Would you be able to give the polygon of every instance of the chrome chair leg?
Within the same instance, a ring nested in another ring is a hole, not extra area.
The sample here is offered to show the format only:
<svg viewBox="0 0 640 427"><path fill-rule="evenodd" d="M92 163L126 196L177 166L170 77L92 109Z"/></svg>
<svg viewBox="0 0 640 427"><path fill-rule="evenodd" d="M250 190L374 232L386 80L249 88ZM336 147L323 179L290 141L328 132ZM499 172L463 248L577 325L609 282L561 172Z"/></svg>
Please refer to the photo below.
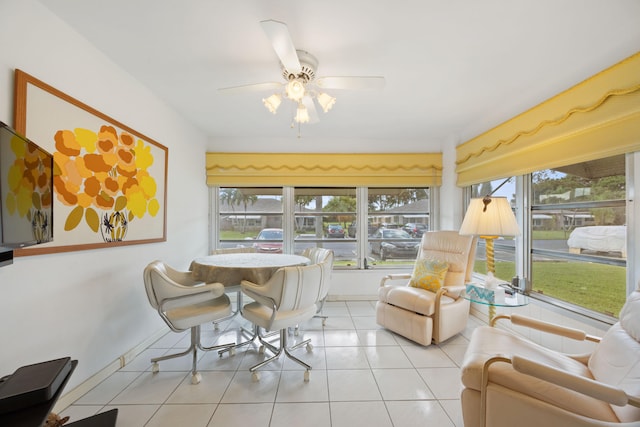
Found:
<svg viewBox="0 0 640 427"><path fill-rule="evenodd" d="M301 346L303 344L307 344L309 350L310 346L309 339L291 348L287 348L287 331L284 329L280 331L280 345L279 347L273 356L251 367L249 370L253 375L254 382L260 379L256 371L262 367L278 359L283 352L287 357L305 368L305 373L304 377L305 381L309 381L309 372L313 367L294 356L290 351Z"/></svg>
<svg viewBox="0 0 640 427"><path fill-rule="evenodd" d="M263 348L267 348L273 353L274 353L278 352L278 348L271 343L267 341L264 339L275 335L272 333L271 333L263 335L259 334L258 336L258 340L259 340L261 344L261 348L260 352L262 353ZM280 331L274 331L277 333Z"/></svg>
<svg viewBox="0 0 640 427"><path fill-rule="evenodd" d="M194 346L192 345L184 351L183 352L167 355L162 356L151 359L151 363L155 364L158 362L184 356L190 353L194 350Z"/></svg>
<svg viewBox="0 0 640 427"><path fill-rule="evenodd" d="M218 351L219 356L222 357L227 350L232 356L235 354L235 349L241 347L248 345L254 342L259 336L259 327L256 325L254 325L254 330L250 338L246 341L238 343Z"/></svg>
<svg viewBox="0 0 640 427"><path fill-rule="evenodd" d="M305 340L300 342L296 344L288 349L290 351L294 350L306 345L307 346L307 350L312 350L311 339L307 339Z"/></svg>
<svg viewBox="0 0 640 427"><path fill-rule="evenodd" d="M201 345L201 332L200 325L193 327L190 329L191 339L190 346L184 351L174 354L166 355L151 359L152 365L152 372L155 373L159 372L159 366L158 362L183 356L192 353L192 384L197 384L201 381L201 376L197 369L198 349L204 351L208 351L221 348L228 348L233 347L236 343L222 344L209 347Z"/></svg>

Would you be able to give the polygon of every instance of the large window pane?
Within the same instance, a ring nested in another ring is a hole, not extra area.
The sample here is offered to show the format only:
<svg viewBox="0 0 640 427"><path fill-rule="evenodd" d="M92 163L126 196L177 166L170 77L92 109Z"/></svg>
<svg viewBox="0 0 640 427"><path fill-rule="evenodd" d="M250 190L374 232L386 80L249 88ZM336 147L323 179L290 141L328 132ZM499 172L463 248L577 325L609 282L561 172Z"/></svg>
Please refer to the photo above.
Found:
<svg viewBox="0 0 640 427"><path fill-rule="evenodd" d="M423 233L432 228L431 205L431 192L429 188L303 187L259 188L236 188L218 187L214 193L217 197L215 205L216 212L213 233L216 239L212 244L212 248L254 247L262 252L282 252L299 254L309 247L322 247L332 249L335 255L334 266L338 268L369 268L375 265L379 267L411 267L414 263L418 245ZM389 233L374 236L377 230L393 230L393 237Z"/></svg>
<svg viewBox="0 0 640 427"><path fill-rule="evenodd" d="M294 195L295 206L294 217L295 232L294 253L299 254L307 247L323 247L334 251L334 267L355 265L356 243L353 238L349 238L348 231L350 225L356 220L356 188L294 188Z"/></svg>
<svg viewBox="0 0 640 427"><path fill-rule="evenodd" d="M531 174L532 202L532 292L548 296L607 315L616 316L624 302L626 294L626 242L625 157L621 155L537 172Z"/></svg>
<svg viewBox="0 0 640 427"><path fill-rule="evenodd" d="M282 188L219 188L219 233L220 247L224 248L253 246L261 252L282 253L282 239L283 215Z"/></svg>
<svg viewBox="0 0 640 427"><path fill-rule="evenodd" d="M369 242L367 258L374 264L380 266L392 266L405 265L414 263L421 238L423 233L431 229L430 218L430 193L429 188L369 188L368 195L367 229Z"/></svg>

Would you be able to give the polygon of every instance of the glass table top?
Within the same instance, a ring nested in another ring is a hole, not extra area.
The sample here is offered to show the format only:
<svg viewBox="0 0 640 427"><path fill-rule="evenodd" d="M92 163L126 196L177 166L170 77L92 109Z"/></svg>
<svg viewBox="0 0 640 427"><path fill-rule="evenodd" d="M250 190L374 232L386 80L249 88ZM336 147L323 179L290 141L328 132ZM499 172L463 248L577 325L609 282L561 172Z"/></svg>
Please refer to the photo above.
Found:
<svg viewBox="0 0 640 427"><path fill-rule="evenodd" d="M472 296L465 292L465 299L475 303L487 305L497 307L518 307L527 305L530 301L528 296L520 293L514 292L513 294L509 294L505 292L504 297L500 296L494 300L485 299L477 296Z"/></svg>

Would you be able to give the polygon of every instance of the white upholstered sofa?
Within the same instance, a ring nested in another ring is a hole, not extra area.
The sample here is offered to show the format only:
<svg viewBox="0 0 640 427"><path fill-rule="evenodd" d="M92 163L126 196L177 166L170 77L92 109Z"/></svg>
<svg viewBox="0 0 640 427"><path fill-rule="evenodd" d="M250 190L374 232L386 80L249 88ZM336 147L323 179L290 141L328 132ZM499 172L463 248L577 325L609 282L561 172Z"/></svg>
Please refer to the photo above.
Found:
<svg viewBox="0 0 640 427"><path fill-rule="evenodd" d="M608 330L601 339L576 330L517 315L498 316L498 326L506 318L515 324L578 340L589 340L597 343L592 353L581 355L570 355L551 350L528 340L510 331L495 327L483 326L474 330L462 364L462 382L464 387L461 398L465 427L517 427L630 426L640 426L640 290L632 293L621 311L619 321Z"/></svg>

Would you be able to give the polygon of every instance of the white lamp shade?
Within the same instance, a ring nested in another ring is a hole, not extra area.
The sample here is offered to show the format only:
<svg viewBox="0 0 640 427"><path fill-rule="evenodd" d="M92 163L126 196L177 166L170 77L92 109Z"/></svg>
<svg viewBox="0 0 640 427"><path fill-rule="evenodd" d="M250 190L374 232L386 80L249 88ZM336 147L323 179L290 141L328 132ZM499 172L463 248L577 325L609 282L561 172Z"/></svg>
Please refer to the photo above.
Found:
<svg viewBox="0 0 640 427"><path fill-rule="evenodd" d="M302 80L298 79L292 79L286 86L285 91L288 98L297 102L303 98L305 94L305 86Z"/></svg>
<svg viewBox="0 0 640 427"><path fill-rule="evenodd" d="M464 235L491 236L516 236L521 234L511 207L506 197L486 197L485 199L490 200L485 209L485 203L482 198L472 198L459 231L459 234Z"/></svg>
<svg viewBox="0 0 640 427"><path fill-rule="evenodd" d="M299 104L296 112L295 121L298 123L305 123L309 122L310 118L307 109L303 104Z"/></svg>
<svg viewBox="0 0 640 427"><path fill-rule="evenodd" d="M271 113L276 114L276 112L281 103L281 96L277 94L273 94L267 98L262 100L265 106Z"/></svg>
<svg viewBox="0 0 640 427"><path fill-rule="evenodd" d="M331 96L326 93L322 92L324 93L320 93L317 97L318 102L322 108L325 113L326 113L332 108L336 101L336 98Z"/></svg>

